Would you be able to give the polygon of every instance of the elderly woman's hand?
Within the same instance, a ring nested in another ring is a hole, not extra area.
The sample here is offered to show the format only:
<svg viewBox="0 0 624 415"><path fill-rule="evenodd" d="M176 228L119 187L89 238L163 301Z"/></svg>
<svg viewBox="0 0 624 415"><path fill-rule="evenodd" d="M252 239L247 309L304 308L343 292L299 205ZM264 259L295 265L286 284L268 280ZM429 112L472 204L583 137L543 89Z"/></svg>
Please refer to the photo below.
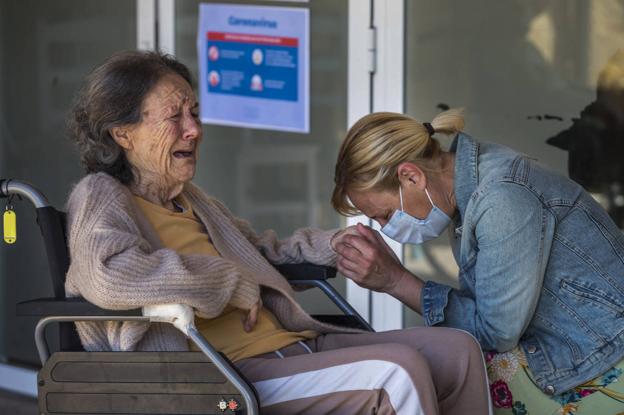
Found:
<svg viewBox="0 0 624 415"><path fill-rule="evenodd" d="M339 243L344 243L344 238L349 235L354 235L359 236L359 232L357 230L357 225L353 225L339 231L333 235L330 241L330 245L333 250L337 253L337 247Z"/></svg>
<svg viewBox="0 0 624 415"><path fill-rule="evenodd" d="M357 234L350 233L343 236L336 244L336 252L338 253L337 268L344 276L352 280L362 287L377 291L391 292L401 279L409 273L402 265L397 257L378 232L364 225L359 224L355 227Z"/></svg>
<svg viewBox="0 0 624 415"><path fill-rule="evenodd" d="M251 332L256 324L258 316L263 304L261 298L259 298L257 303L252 306L243 322L243 327L246 332Z"/></svg>

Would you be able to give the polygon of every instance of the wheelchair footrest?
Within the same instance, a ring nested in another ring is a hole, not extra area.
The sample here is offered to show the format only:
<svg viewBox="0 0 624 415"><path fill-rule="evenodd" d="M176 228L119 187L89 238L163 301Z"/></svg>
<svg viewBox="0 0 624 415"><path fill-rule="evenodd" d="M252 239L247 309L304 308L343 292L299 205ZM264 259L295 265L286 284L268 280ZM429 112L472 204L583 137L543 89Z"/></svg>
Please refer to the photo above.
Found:
<svg viewBox="0 0 624 415"><path fill-rule="evenodd" d="M218 370L205 355L199 352L56 352L45 364L38 376L39 408L41 414L69 415L112 414L244 414L244 400L238 391Z"/></svg>

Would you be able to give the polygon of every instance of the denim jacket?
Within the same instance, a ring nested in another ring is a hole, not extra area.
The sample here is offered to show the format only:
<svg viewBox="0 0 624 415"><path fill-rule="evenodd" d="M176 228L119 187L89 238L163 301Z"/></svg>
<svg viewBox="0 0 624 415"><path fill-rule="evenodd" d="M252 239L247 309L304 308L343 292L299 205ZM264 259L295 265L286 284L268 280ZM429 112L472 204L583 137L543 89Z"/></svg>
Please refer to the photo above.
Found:
<svg viewBox="0 0 624 415"><path fill-rule="evenodd" d="M423 315L426 324L452 327L466 330L475 336L485 350L508 351L519 343L526 356L530 370L537 385L547 394L558 394L598 376L624 358L624 236L607 214L578 184L543 167L511 149L495 144L477 142L467 135L459 134L450 149L456 154L454 189L458 209L451 237L453 252L459 267L460 290L428 280L422 292Z"/></svg>

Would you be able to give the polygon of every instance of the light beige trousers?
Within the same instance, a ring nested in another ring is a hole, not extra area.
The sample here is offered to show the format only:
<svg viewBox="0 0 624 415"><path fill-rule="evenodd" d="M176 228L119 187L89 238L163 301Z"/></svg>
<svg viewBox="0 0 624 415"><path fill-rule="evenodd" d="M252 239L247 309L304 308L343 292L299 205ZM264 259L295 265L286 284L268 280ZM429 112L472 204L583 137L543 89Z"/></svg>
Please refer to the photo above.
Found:
<svg viewBox="0 0 624 415"><path fill-rule="evenodd" d="M421 327L387 332L358 334L327 334L303 343L295 343L276 352L242 360L235 364L254 385L259 395L262 413L270 415L293 414L396 414L486 415L490 413L487 379L482 353L478 344L470 334L454 329Z"/></svg>

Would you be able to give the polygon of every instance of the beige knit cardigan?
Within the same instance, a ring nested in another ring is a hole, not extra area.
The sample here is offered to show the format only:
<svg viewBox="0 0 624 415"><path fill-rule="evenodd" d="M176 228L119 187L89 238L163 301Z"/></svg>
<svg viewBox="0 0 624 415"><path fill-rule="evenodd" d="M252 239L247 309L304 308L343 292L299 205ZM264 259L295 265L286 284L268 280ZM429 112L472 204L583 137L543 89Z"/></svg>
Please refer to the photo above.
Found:
<svg viewBox="0 0 624 415"><path fill-rule="evenodd" d="M155 230L138 208L128 188L106 173L87 175L75 186L68 200L68 240L71 262L66 281L67 296L81 296L99 307L114 310L134 309L146 305L180 303L192 306L204 319L218 317L227 304L249 310L261 294L264 306L274 313L285 328L291 331L314 330L321 333L355 331L322 323L309 316L293 298L293 291L288 283L270 264L309 262L328 266L335 262L335 254L328 242L336 231L298 230L289 238L279 241L274 231L267 231L258 236L246 221L236 218L218 201L205 195L199 188L190 183L184 186L183 194L189 200L196 215L204 225L220 257L201 255L182 255L163 247ZM137 322L91 322L77 324L78 332L86 351L174 351L189 350L185 336L168 324Z"/></svg>

